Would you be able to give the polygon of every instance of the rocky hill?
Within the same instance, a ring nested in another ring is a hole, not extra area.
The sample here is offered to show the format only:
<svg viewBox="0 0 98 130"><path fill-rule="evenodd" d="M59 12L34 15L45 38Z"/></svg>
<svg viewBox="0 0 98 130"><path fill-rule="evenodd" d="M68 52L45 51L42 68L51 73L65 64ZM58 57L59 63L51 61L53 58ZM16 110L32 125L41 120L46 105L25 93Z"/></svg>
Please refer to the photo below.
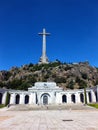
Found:
<svg viewBox="0 0 98 130"><path fill-rule="evenodd" d="M21 67L13 67L8 71L0 71L0 87L3 88L3 87L8 88L15 89L26 90L34 84L35 82L40 81L46 82L47 81L52 81L56 82L58 86L62 87L65 89L71 89L78 88L80 89L85 87L85 86L89 87L94 86L98 84L98 68L97 68L90 66L88 62L82 62L69 64L65 63L61 63L60 61L57 61L52 63L46 64L40 64L42 65L34 64L30 63L29 65L24 65Z"/></svg>

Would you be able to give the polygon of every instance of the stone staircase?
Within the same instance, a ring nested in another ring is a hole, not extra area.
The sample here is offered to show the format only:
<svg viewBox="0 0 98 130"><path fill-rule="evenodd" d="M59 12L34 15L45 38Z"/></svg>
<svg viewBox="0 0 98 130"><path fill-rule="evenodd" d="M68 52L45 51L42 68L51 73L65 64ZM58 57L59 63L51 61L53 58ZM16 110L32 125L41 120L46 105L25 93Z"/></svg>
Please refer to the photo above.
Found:
<svg viewBox="0 0 98 130"><path fill-rule="evenodd" d="M95 108L91 107L86 105L86 106L82 104L77 105L75 104L76 105L72 104L68 105L70 104L67 105L65 104L63 105L11 105L8 109L8 111L30 111L45 110L95 110Z"/></svg>

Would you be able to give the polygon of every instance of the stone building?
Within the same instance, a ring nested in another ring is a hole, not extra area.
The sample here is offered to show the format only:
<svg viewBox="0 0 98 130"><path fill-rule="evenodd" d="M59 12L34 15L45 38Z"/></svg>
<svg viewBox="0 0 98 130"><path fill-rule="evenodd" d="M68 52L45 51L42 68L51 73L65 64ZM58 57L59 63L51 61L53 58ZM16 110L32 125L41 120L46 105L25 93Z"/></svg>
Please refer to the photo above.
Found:
<svg viewBox="0 0 98 130"><path fill-rule="evenodd" d="M37 103L37 105L56 104L73 104L84 103L84 89L65 90L64 90L61 88L57 86L55 82L36 82L35 85L30 88L28 88L28 91L16 90L0 89L0 104L5 104L6 100L7 91L10 95L9 100L9 104L32 104L36 105ZM87 98L87 102L89 103L94 102L98 102L98 86L94 86L96 87L87 88L86 90Z"/></svg>

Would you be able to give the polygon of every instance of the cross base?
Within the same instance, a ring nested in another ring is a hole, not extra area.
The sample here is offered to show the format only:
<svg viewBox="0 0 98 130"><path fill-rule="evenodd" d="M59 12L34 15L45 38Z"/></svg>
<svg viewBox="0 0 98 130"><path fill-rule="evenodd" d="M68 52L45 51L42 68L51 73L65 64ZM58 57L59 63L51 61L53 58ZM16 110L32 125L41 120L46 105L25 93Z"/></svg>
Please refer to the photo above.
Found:
<svg viewBox="0 0 98 130"><path fill-rule="evenodd" d="M41 56L38 64L48 64L49 63L48 58L49 57L44 56L46 57Z"/></svg>

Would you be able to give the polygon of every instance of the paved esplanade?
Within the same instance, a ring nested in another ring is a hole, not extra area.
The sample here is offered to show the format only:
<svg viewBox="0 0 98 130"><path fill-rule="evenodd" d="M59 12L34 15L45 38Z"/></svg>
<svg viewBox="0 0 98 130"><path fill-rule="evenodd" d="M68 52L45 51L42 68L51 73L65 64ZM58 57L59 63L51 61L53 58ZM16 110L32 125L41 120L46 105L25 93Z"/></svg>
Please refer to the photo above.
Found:
<svg viewBox="0 0 98 130"><path fill-rule="evenodd" d="M94 110L89 109L87 110L49 110L51 111L47 110L41 111L42 110L36 111L12 111L0 110L0 130L98 130L98 110L94 109Z"/></svg>
<svg viewBox="0 0 98 130"><path fill-rule="evenodd" d="M48 59L46 55L46 36L49 35L50 35L50 33L46 33L46 32L45 28L44 28L42 33L38 33L38 34L43 36L43 40L42 51L42 55L40 59L39 64L44 63L48 63Z"/></svg>

